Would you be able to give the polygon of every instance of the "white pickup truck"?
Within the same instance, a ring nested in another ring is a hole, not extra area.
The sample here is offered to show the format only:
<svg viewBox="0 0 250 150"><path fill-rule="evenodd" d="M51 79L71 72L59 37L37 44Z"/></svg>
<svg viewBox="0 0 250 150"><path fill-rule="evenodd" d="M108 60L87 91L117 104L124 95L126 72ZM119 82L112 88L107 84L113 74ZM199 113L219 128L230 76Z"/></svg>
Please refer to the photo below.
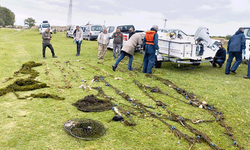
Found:
<svg viewBox="0 0 250 150"><path fill-rule="evenodd" d="M120 28L122 33L123 33L123 45L128 41L129 37L129 30L131 27L134 28L135 33L141 32L145 32L142 30L135 30L135 27L132 25L122 25L118 26L109 26L108 25L107 30L109 37L112 37L113 33L115 33L117 28L119 27ZM107 46L109 49L113 49L113 39L110 39L109 45Z"/></svg>

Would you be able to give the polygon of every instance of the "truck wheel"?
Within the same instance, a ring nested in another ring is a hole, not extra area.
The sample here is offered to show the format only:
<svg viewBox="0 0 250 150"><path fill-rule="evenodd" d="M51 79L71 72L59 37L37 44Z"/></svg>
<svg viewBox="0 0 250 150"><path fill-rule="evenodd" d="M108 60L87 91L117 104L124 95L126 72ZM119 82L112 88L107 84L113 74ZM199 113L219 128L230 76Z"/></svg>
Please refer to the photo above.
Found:
<svg viewBox="0 0 250 150"><path fill-rule="evenodd" d="M162 62L160 61L156 61L155 64L155 68L161 68Z"/></svg>

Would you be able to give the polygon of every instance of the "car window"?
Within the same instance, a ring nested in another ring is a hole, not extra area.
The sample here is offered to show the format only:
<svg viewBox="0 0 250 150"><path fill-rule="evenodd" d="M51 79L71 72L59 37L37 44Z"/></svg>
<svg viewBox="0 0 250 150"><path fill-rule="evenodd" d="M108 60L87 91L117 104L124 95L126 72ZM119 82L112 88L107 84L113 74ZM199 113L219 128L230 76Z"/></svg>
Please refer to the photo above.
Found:
<svg viewBox="0 0 250 150"><path fill-rule="evenodd" d="M42 24L42 28L49 28L50 26L50 24Z"/></svg>
<svg viewBox="0 0 250 150"><path fill-rule="evenodd" d="M91 31L102 31L102 26L92 26L91 29Z"/></svg>
<svg viewBox="0 0 250 150"><path fill-rule="evenodd" d="M81 27L81 28L84 33L86 28L85 27Z"/></svg>
<svg viewBox="0 0 250 150"><path fill-rule="evenodd" d="M122 26L118 26L117 28L120 28L121 32L128 32L131 27L134 29L134 26L132 25L126 25Z"/></svg>
<svg viewBox="0 0 250 150"><path fill-rule="evenodd" d="M112 27L109 27L109 29L108 33L112 33L114 31L115 27L114 26L110 26Z"/></svg>

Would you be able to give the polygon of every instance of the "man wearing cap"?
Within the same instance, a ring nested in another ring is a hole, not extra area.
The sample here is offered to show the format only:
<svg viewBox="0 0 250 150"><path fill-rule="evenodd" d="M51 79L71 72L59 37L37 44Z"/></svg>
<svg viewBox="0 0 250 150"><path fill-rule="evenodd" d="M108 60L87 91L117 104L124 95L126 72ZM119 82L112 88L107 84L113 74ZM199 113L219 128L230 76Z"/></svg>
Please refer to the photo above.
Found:
<svg viewBox="0 0 250 150"><path fill-rule="evenodd" d="M151 31L147 31L145 37L143 41L143 48L145 51L143 63L143 73L145 73L152 74L152 69L154 65L155 61L155 51L159 49L158 42L158 37L157 30L158 32L158 27L159 26L155 25L149 30Z"/></svg>
<svg viewBox="0 0 250 150"><path fill-rule="evenodd" d="M44 31L42 35L43 43L42 41L43 47L43 58L46 59L45 54L46 47L49 47L51 51L52 55L53 58L57 58L57 56L55 56L54 50L50 42L50 41L52 37L50 32L50 28L47 28L45 32Z"/></svg>
<svg viewBox="0 0 250 150"><path fill-rule="evenodd" d="M130 38L134 33L135 35L134 28L132 26L129 30L130 34L129 32L129 40Z"/></svg>
<svg viewBox="0 0 250 150"><path fill-rule="evenodd" d="M75 40L76 41L77 47L77 51L76 56L79 56L80 55L81 45L83 38L83 33L82 29L78 26L77 25L75 32L74 30L74 35L73 33L74 37L73 44Z"/></svg>

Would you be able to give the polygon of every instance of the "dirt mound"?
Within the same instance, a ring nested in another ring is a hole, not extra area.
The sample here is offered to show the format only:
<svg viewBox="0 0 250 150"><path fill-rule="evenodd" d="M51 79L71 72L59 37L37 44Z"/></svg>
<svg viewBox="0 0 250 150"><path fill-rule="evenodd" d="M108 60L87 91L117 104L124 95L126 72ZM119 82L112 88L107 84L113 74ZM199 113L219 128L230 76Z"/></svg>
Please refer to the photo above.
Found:
<svg viewBox="0 0 250 150"><path fill-rule="evenodd" d="M74 106L78 108L78 110L85 112L100 112L112 109L113 105L113 103L109 101L105 100L102 100L97 98L93 95L89 95L85 97L83 98L85 99L81 99L77 101L78 102L71 104Z"/></svg>

